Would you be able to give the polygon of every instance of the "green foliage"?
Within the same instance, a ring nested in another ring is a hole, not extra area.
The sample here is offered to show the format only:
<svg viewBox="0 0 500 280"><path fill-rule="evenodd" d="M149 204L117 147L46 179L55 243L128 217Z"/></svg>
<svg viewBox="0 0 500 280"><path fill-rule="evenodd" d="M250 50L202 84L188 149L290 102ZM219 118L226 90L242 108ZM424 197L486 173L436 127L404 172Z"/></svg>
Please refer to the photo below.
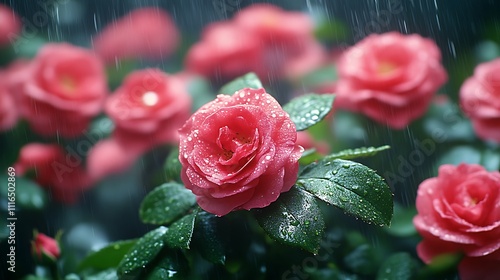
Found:
<svg viewBox="0 0 500 280"><path fill-rule="evenodd" d="M219 91L219 94L232 95L237 91L244 88L251 88L256 89L263 88L263 86L261 82L255 73L249 73L245 75L240 77L239 77L223 86L221 88Z"/></svg>
<svg viewBox="0 0 500 280"><path fill-rule="evenodd" d="M136 240L126 240L124 241L120 241L114 242L101 249L90 254L79 263L78 270L81 271L88 269L97 270L99 271L111 268L116 268L119 264L122 259L125 255L132 247L136 242Z"/></svg>
<svg viewBox="0 0 500 280"><path fill-rule="evenodd" d="M322 214L313 196L310 195L302 190L293 187L289 192L283 193L278 200L267 207L260 209L256 209L253 211L257 220L264 230L273 238L283 243L296 246L313 253L317 253L319 248L325 226Z"/></svg>
<svg viewBox="0 0 500 280"><path fill-rule="evenodd" d="M168 224L182 217L185 213L191 209L196 202L193 194L181 184L170 182L171 183L166 183L156 188L145 197L140 207L139 212L141 219L144 223L159 224Z"/></svg>
<svg viewBox="0 0 500 280"><path fill-rule="evenodd" d="M377 276L377 280L408 280L416 278L417 263L408 253L402 252L392 255L384 261L379 270Z"/></svg>
<svg viewBox="0 0 500 280"><path fill-rule="evenodd" d="M314 125L322 120L330 111L332 107L335 96L331 94L326 94L322 95L316 94L308 94L292 99L290 102L283 106L283 110L287 112L290 116L291 120L295 123L297 131L301 131L306 129Z"/></svg>
<svg viewBox="0 0 500 280"><path fill-rule="evenodd" d="M325 159L306 166L299 176L297 181L297 185L306 191L329 204L336 206L342 209L347 213L359 218L367 222L379 225L389 225L393 214L393 207L392 194L389 188L382 178L369 168L361 164L350 161L337 159L330 161Z"/></svg>

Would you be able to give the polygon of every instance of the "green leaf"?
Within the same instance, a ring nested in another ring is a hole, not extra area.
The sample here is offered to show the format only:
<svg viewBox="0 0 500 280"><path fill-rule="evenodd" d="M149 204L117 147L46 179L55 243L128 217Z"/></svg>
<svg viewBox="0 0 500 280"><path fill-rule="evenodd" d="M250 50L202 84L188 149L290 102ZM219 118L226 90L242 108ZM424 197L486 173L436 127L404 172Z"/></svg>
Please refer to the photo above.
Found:
<svg viewBox="0 0 500 280"><path fill-rule="evenodd" d="M334 64L327 65L328 66L314 70L314 71L307 74L301 78L300 82L302 87L309 88L316 87L323 84L335 82L338 78L337 72ZM331 92L332 94L335 92Z"/></svg>
<svg viewBox="0 0 500 280"><path fill-rule="evenodd" d="M160 227L149 232L139 239L138 240L127 253L118 265L117 272L119 277L127 276L134 277L139 275L143 269L153 261L166 244L165 239L166 233L168 232L168 228L164 227Z"/></svg>
<svg viewBox="0 0 500 280"><path fill-rule="evenodd" d="M101 270L112 268L116 268L125 255L132 247L136 242L138 240L127 240L121 241L114 242L97 251L91 253L84 259L80 263L78 267L78 271L82 271L86 269Z"/></svg>
<svg viewBox="0 0 500 280"><path fill-rule="evenodd" d="M369 168L361 164L345 160L337 159L332 161L324 160L306 166L299 176L297 185L318 198L330 204L338 207L342 209L347 213L359 218L369 223L374 223L378 225L389 225L393 214L393 205L392 194L389 188L382 178Z"/></svg>
<svg viewBox="0 0 500 280"><path fill-rule="evenodd" d="M292 188L291 190L280 195L279 199L263 209L256 209L252 211L261 227L274 239L289 245L297 246L312 253L317 253L319 249L325 226L322 214L313 196L297 188Z"/></svg>
<svg viewBox="0 0 500 280"><path fill-rule="evenodd" d="M160 257L162 258L158 263L148 275L145 280L169 279L173 279L182 280L187 279L186 273L188 272L189 264L184 256L175 251L170 251Z"/></svg>
<svg viewBox="0 0 500 280"><path fill-rule="evenodd" d="M220 230L218 222L220 220L216 216L208 213L204 211L200 211L196 217L195 226L195 230L193 234L193 245L202 256L210 262L215 263L224 264L226 259L224 247L221 241Z"/></svg>
<svg viewBox="0 0 500 280"><path fill-rule="evenodd" d="M173 223L170 227L168 232L166 234L166 241L168 246L172 248L189 249L189 246L193 232L195 219L198 212L198 208L196 208L191 214L187 215Z"/></svg>
<svg viewBox="0 0 500 280"><path fill-rule="evenodd" d="M30 180L23 177L12 177L16 180L11 182L14 183L15 191L13 192L15 195L15 202L16 210L41 210L46 206L47 202L47 195L45 191L36 183ZM8 177L4 174L0 174L0 181L5 183L5 187L0 188L0 197L5 198L8 202L9 194L9 188L7 187ZM13 185L9 185L10 187Z"/></svg>
<svg viewBox="0 0 500 280"><path fill-rule="evenodd" d="M362 157L369 157L373 156L382 151L390 149L390 146L386 145L385 146L377 147L364 147L344 150L337 153L335 153L325 156L325 159L330 161L336 159L352 159Z"/></svg>
<svg viewBox="0 0 500 280"><path fill-rule="evenodd" d="M201 77L197 77L193 79L188 83L188 92L192 99L192 111L194 112L207 103L213 100L215 96L215 94L212 89L210 83L205 79Z"/></svg>
<svg viewBox="0 0 500 280"><path fill-rule="evenodd" d="M373 247L367 244L362 244L356 248L344 257L344 262L349 269L358 274L365 275L370 275L375 273L377 268L377 259L374 252Z"/></svg>
<svg viewBox="0 0 500 280"><path fill-rule="evenodd" d="M144 223L159 224L168 224L176 220L185 215L185 214L196 202L195 197L190 190L186 189L183 185L173 182L166 183L156 188L147 195L142 202L139 210L140 218Z"/></svg>
<svg viewBox="0 0 500 280"><path fill-rule="evenodd" d="M413 258L407 253L403 252L391 255L388 259L386 259L379 269L376 280L406 280L413 279L416 275L417 264Z"/></svg>
<svg viewBox="0 0 500 280"><path fill-rule="evenodd" d="M174 181L181 182L180 175L182 168L182 166L180 162L178 157L179 155L179 150L177 149L172 149L169 154L164 164L164 168L167 181L168 180Z"/></svg>
<svg viewBox="0 0 500 280"><path fill-rule="evenodd" d="M301 131L306 129L321 121L330 111L332 107L335 95L331 94L323 94L321 95L312 93L297 97L293 99L282 108L290 115L291 120L295 123L297 131Z"/></svg>
<svg viewBox="0 0 500 280"><path fill-rule="evenodd" d="M219 94L223 94L230 95L234 94L235 92L244 88L249 88L258 89L263 88L263 86L256 74L251 72L232 81L221 87L220 91L219 89Z"/></svg>

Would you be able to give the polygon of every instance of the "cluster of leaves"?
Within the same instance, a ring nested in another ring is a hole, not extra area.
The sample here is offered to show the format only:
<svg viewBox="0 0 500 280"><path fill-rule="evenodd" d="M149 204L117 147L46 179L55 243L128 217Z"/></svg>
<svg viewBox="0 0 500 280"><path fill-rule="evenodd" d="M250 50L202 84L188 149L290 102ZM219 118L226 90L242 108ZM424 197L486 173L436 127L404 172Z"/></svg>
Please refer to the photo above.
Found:
<svg viewBox="0 0 500 280"><path fill-rule="evenodd" d="M169 181L151 191L144 199L139 210L140 218L144 223L159 226L138 239L115 242L100 250L89 255L80 263L79 272L88 279L102 279L116 274L119 278L134 279L186 279L191 273L203 273L209 269L199 267L193 271L194 263L206 263L208 268L212 264L223 266L228 273L238 273L243 270L241 262L236 261L240 252L235 252L231 242L235 242L235 235L228 237L228 229L234 233L246 231L264 238L259 241L272 246L297 247L308 253L318 254L325 234L325 221L321 205L334 206L349 214L366 222L382 226L390 224L393 212L393 201L390 189L381 177L368 167L348 159L373 155L388 148L388 146L377 148L363 148L348 150L322 157L312 151L306 151L303 156L300 172L296 183L290 191L282 194L279 199L267 207L250 211L236 211L224 217L217 217L200 209L193 194L183 186L179 178L181 166L178 160L178 151L172 151L165 162L165 172ZM334 99L334 95L307 94L294 99L283 107L296 125L298 131L307 129L321 121L330 112ZM258 88L263 86L254 74L248 74L222 87L220 92L229 93L245 87ZM253 237L246 241L236 239L236 242L248 244L247 250L258 255L259 247Z"/></svg>

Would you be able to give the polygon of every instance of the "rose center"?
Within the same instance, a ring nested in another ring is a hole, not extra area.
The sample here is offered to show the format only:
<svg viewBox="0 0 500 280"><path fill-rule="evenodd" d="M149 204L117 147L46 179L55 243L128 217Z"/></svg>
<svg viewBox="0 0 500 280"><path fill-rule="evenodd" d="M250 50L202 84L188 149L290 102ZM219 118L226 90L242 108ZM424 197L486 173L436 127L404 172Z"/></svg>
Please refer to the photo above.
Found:
<svg viewBox="0 0 500 280"><path fill-rule="evenodd" d="M71 77L67 75L63 75L60 79L60 84L65 91L69 93L73 93L75 92L77 88L77 84L74 78Z"/></svg>
<svg viewBox="0 0 500 280"><path fill-rule="evenodd" d="M156 92L150 91L146 91L148 92L143 93L142 98L142 103L147 106L153 106L157 104L159 100L158 94Z"/></svg>
<svg viewBox="0 0 500 280"><path fill-rule="evenodd" d="M379 62L377 69L377 73L381 74L382 75L386 75L391 74L395 69L396 71L397 67L394 63L386 62L381 62L380 64Z"/></svg>
<svg viewBox="0 0 500 280"><path fill-rule="evenodd" d="M252 138L247 136L244 134L237 131L232 130L227 125L219 129L219 136L217 140L217 144L221 150L220 156L223 161L227 161L233 158L233 156L237 156L238 160L248 155L248 153L250 150L252 142Z"/></svg>

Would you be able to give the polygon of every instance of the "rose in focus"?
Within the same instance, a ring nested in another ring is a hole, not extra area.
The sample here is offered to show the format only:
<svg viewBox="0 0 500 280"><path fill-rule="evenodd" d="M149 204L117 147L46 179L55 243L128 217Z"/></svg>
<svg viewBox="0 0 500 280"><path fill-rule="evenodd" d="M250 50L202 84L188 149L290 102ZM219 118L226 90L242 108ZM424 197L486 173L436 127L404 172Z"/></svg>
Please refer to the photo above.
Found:
<svg viewBox="0 0 500 280"><path fill-rule="evenodd" d="M296 143L297 133L294 124L276 100L263 89L251 89L247 88L236 92L233 96L220 95L213 101L201 107L184 125L180 130L180 144L179 159L182 165L181 177L186 187L194 193L201 208L211 213L222 216L234 210L260 208L267 206L278 198L281 193L290 190L296 180L298 172L298 164L303 148Z"/></svg>
<svg viewBox="0 0 500 280"><path fill-rule="evenodd" d="M45 136L60 135L64 137L74 137L82 134L86 129L91 119L101 112L103 103L108 91L106 78L101 61L88 50L67 44L47 44L42 48L34 59L20 70L16 70L11 78L16 81L15 89L19 91L19 104L22 117L28 121L34 131Z"/></svg>
<svg viewBox="0 0 500 280"><path fill-rule="evenodd" d="M464 258L459 265L459 269L462 279L494 279L500 263L500 175L498 171L489 172L481 166L473 164L462 164L457 166L447 165L440 166L438 176L426 180L420 184L416 204L418 214L413 221L416 228L424 239L417 247L417 251L420 258L427 263L431 262L434 257L447 253L456 253L463 254Z"/></svg>
<svg viewBox="0 0 500 280"><path fill-rule="evenodd" d="M471 120L476 134L482 139L500 142L500 58L492 61L481 64L476 67L474 71L474 75L466 80L463 84L460 90L460 101L462 109Z"/></svg>
<svg viewBox="0 0 500 280"><path fill-rule="evenodd" d="M447 74L441 63L441 55L440 51L434 42L417 34L405 35L395 32L370 35L342 54L338 64L339 79L336 88L336 107L362 113L378 122L385 124L395 129L402 129L412 121L425 113L431 101L434 94L447 80Z"/></svg>

